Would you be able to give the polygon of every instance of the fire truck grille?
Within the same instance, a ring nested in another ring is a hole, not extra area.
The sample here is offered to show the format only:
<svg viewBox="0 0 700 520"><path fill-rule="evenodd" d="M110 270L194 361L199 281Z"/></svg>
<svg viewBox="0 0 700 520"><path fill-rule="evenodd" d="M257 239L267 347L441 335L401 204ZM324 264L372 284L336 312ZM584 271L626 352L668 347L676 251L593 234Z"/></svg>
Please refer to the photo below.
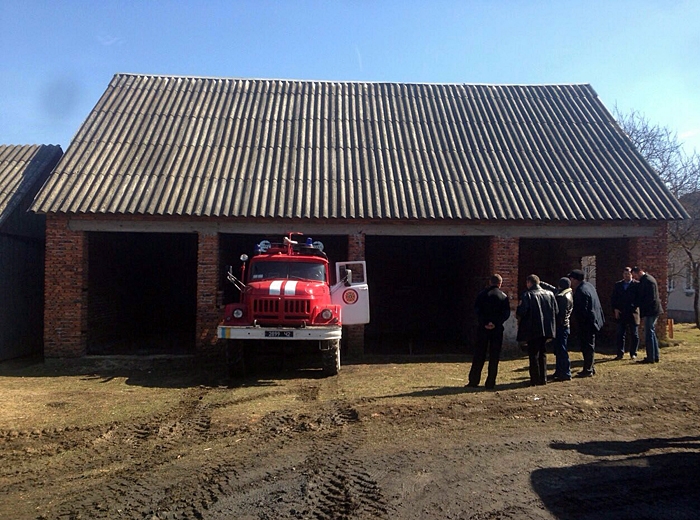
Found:
<svg viewBox="0 0 700 520"><path fill-rule="evenodd" d="M307 300L285 300L284 307L285 317L307 317L310 313L310 302Z"/></svg>
<svg viewBox="0 0 700 520"><path fill-rule="evenodd" d="M272 315L276 316L279 312L279 299L258 299L253 301L253 311L255 316L262 315Z"/></svg>
<svg viewBox="0 0 700 520"><path fill-rule="evenodd" d="M311 311L311 302L308 300L282 300L283 313L280 317L280 299L272 298L274 299L257 299L253 301L253 314L256 319L305 319L309 319Z"/></svg>

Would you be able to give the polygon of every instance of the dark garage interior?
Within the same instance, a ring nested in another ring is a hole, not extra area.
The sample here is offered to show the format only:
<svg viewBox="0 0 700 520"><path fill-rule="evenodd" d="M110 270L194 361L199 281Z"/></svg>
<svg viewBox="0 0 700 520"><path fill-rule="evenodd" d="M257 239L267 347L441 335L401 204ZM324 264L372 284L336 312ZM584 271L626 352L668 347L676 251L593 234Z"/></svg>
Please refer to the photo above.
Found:
<svg viewBox="0 0 700 520"><path fill-rule="evenodd" d="M378 354L436 354L469 352L473 315L473 302L477 293L484 285L485 276L479 272L478 258L483 258L483 239L468 237L429 236L366 236L366 252L371 308L371 322L365 328L366 352Z"/></svg>
<svg viewBox="0 0 700 520"><path fill-rule="evenodd" d="M197 257L197 234L139 233L120 233L90 232L89 236L88 299L88 353L105 355L170 354L185 354L194 352L195 340Z"/></svg>

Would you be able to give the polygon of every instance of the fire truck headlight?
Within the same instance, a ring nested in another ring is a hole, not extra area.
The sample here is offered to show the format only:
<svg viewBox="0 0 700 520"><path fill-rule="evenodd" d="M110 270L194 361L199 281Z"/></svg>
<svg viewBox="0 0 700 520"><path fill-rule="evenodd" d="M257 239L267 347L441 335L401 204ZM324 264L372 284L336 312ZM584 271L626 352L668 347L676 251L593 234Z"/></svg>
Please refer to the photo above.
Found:
<svg viewBox="0 0 700 520"><path fill-rule="evenodd" d="M322 319L326 320L326 321L331 319L332 315L332 311L329 309L324 309L321 313L321 315Z"/></svg>
<svg viewBox="0 0 700 520"><path fill-rule="evenodd" d="M239 319L243 317L243 311L240 309L235 309L233 312L233 317L237 319Z"/></svg>

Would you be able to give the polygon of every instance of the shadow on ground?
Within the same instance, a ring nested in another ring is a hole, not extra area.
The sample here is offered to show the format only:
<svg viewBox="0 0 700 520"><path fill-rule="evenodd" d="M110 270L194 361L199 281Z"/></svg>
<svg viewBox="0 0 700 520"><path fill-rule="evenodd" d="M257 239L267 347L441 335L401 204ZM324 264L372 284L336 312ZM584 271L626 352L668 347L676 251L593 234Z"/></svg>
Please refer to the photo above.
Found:
<svg viewBox="0 0 700 520"><path fill-rule="evenodd" d="M700 479L700 437L681 437L668 439L647 439L628 442L592 442L580 444L551 444L552 449L573 450L598 458L595 462L563 468L548 468L536 470L530 477L533 487L551 513L562 519L607 519L624 520L655 519L688 520L700 518L700 487L696 484Z"/></svg>

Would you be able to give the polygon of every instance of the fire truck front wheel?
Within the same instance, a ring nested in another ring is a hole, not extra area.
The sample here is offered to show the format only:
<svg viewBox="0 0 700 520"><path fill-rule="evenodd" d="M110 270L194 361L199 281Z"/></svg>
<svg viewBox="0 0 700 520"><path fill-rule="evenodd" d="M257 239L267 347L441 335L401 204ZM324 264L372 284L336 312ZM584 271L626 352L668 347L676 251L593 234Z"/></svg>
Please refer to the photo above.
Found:
<svg viewBox="0 0 700 520"><path fill-rule="evenodd" d="M324 341L322 347L322 357L323 373L327 376L337 375L340 369L340 340L336 339L332 340Z"/></svg>
<svg viewBox="0 0 700 520"><path fill-rule="evenodd" d="M226 357L228 373L229 378L236 379L242 378L246 376L245 352L243 342L239 340L226 340Z"/></svg>

